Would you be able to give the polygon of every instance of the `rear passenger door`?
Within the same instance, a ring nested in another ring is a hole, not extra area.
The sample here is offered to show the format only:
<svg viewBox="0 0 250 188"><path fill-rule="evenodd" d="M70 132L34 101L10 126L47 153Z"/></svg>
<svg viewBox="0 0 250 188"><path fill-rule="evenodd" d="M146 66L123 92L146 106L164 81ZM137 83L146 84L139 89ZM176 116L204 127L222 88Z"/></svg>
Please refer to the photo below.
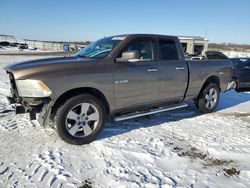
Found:
<svg viewBox="0 0 250 188"><path fill-rule="evenodd" d="M161 100L176 102L178 102L182 100L185 92L186 90L188 78L188 68L185 60L178 54L182 52L178 52L177 48L176 43L173 39L159 39L158 44L159 54L160 58L161 74L161 83L160 96ZM179 46L179 50L181 48L180 44Z"/></svg>

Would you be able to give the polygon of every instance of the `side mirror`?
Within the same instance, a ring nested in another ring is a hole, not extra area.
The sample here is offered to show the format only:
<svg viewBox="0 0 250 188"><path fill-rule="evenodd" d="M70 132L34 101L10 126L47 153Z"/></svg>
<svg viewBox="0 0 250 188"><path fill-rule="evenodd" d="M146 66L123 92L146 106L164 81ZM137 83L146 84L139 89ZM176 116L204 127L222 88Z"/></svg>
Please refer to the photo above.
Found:
<svg viewBox="0 0 250 188"><path fill-rule="evenodd" d="M122 57L120 58L116 58L116 62L136 62L140 61L140 58L139 51L135 50L131 51L126 51L122 53Z"/></svg>

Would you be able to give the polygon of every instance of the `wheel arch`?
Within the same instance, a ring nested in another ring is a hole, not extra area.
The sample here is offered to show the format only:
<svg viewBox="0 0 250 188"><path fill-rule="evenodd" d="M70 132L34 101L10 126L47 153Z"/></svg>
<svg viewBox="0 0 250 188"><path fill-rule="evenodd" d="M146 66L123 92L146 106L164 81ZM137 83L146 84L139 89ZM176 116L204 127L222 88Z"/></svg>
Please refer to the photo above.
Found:
<svg viewBox="0 0 250 188"><path fill-rule="evenodd" d="M66 102L66 100L72 97L82 94L88 94L92 95L96 97L102 101L106 111L108 117L110 113L110 106L107 99L103 93L97 89L89 87L80 87L82 88L77 88L69 90L60 95L56 100L53 105L51 111L51 116L53 119L59 107Z"/></svg>
<svg viewBox="0 0 250 188"><path fill-rule="evenodd" d="M198 96L199 97L201 93L204 89L206 87L211 83L217 84L217 87L218 85L220 92L221 90L220 84L220 80L219 76L214 75L209 77L204 81L202 88L201 86L201 88L199 93Z"/></svg>
<svg viewBox="0 0 250 188"><path fill-rule="evenodd" d="M231 80L234 80L238 82L238 78L236 76L232 76Z"/></svg>

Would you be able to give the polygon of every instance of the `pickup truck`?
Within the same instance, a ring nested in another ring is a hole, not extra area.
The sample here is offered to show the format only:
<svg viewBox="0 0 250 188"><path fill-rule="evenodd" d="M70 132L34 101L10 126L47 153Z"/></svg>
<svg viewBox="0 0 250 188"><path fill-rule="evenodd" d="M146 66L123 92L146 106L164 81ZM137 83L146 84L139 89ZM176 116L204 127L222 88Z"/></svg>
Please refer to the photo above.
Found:
<svg viewBox="0 0 250 188"><path fill-rule="evenodd" d="M5 67L10 78L11 94L8 99L15 108L16 114L29 113L31 120L36 119L38 113L38 122L43 126L52 125L57 131L60 137L67 143L79 145L89 143L95 139L107 120L120 121L170 110L186 107L186 100L194 100L196 106L201 113L210 113L217 107L220 92L228 90L230 86L231 70L232 64L227 60L206 60L186 61L184 55L182 47L177 37L160 35L144 34L130 34L107 37L94 42L74 55L67 57L59 57L23 62Z"/></svg>

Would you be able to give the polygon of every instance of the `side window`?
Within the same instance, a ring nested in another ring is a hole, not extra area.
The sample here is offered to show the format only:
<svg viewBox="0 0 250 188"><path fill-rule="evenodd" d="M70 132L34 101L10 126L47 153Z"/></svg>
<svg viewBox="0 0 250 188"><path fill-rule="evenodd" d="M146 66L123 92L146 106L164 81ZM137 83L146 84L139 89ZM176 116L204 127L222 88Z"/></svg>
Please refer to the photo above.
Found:
<svg viewBox="0 0 250 188"><path fill-rule="evenodd" d="M154 59L153 50L153 46L151 41L149 40L143 40L139 41L136 41L131 43L125 51L137 51L139 52L140 60L141 61L152 61Z"/></svg>
<svg viewBox="0 0 250 188"><path fill-rule="evenodd" d="M178 60L179 58L177 49L174 41L170 40L160 40L159 43L160 48L161 60Z"/></svg>

